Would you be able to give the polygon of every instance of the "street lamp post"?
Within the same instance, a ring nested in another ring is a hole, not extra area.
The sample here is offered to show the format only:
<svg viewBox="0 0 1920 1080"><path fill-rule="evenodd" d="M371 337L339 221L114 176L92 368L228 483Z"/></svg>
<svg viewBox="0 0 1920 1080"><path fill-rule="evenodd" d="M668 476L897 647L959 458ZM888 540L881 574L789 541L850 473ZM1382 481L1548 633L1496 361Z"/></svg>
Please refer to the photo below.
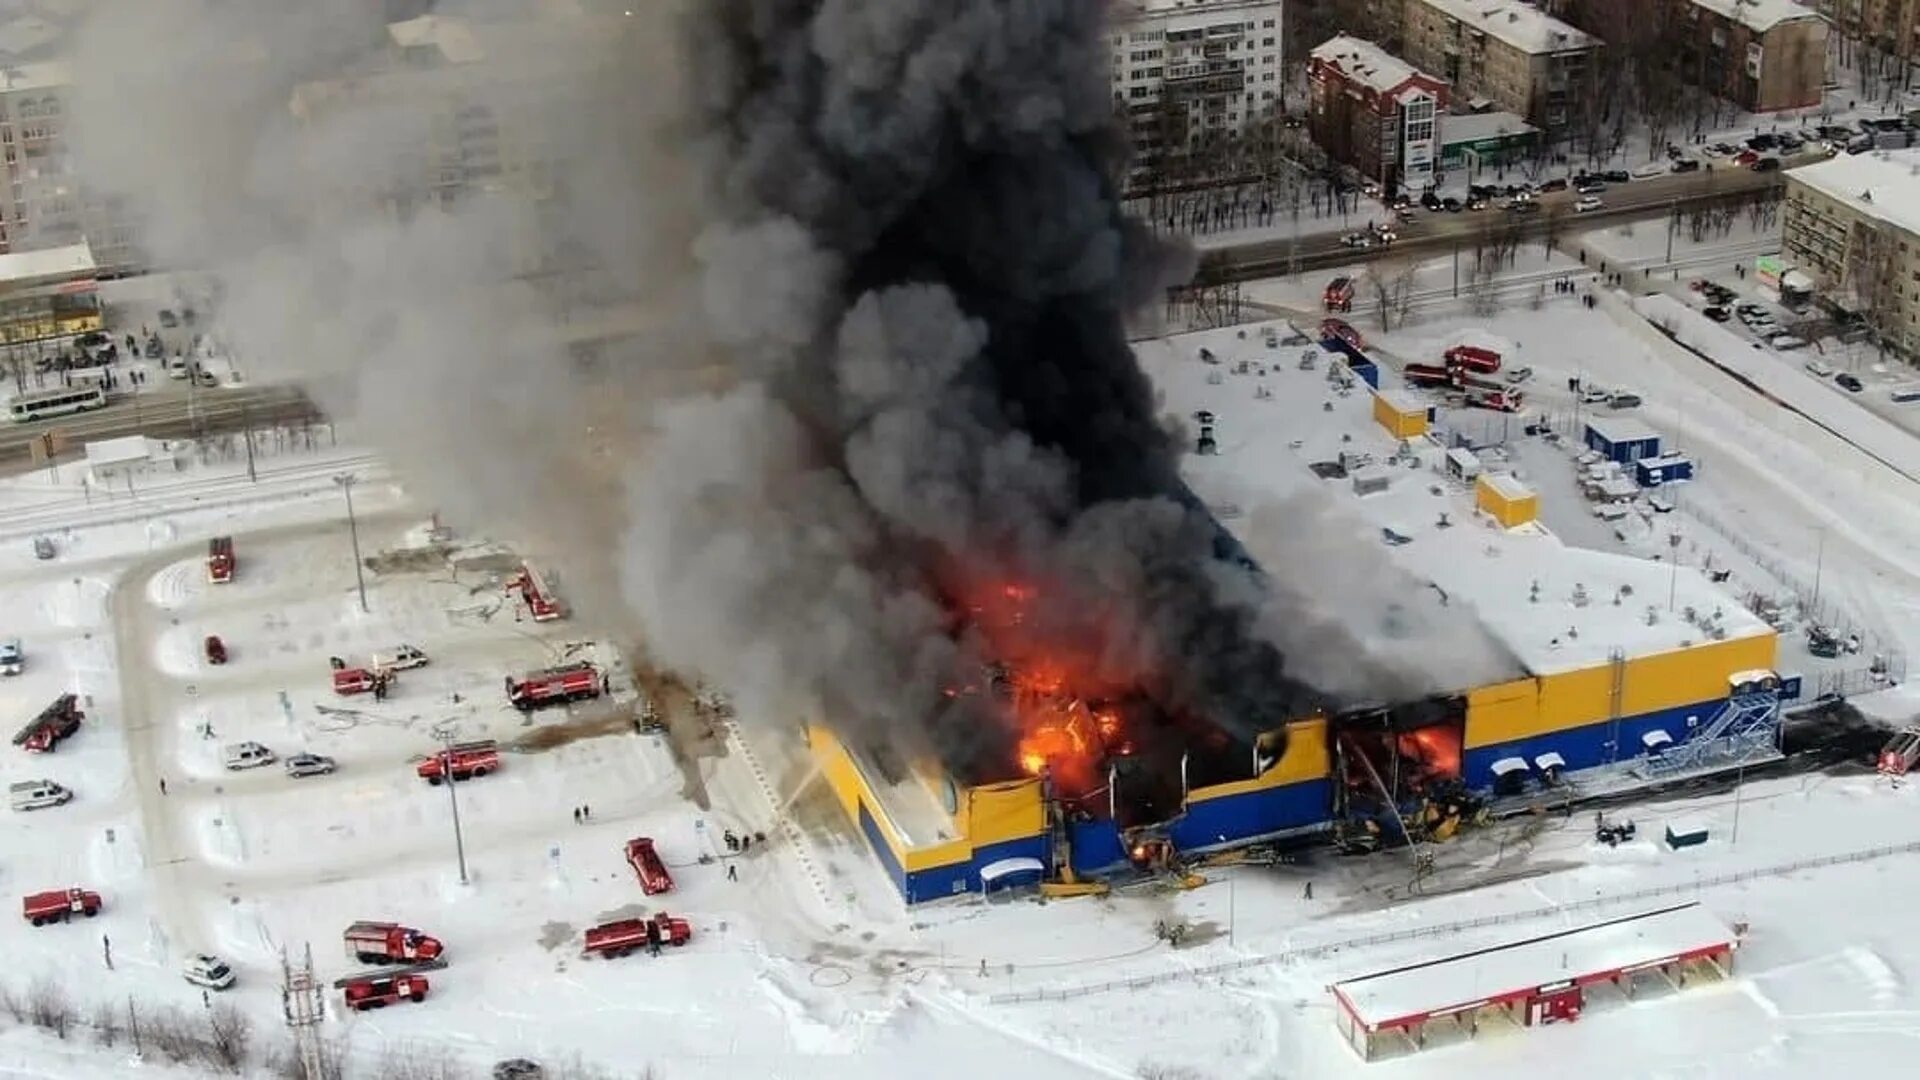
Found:
<svg viewBox="0 0 1920 1080"><path fill-rule="evenodd" d="M442 776L449 794L460 880L463 886L470 884L464 850L464 843L457 798L455 773L453 767L451 734L444 736L443 748L441 756Z"/></svg>
<svg viewBox="0 0 1920 1080"><path fill-rule="evenodd" d="M1818 534L1818 539L1816 559L1816 575L1814 584L1812 602L1816 609L1818 607L1824 558L1824 543L1826 531L1823 527Z"/></svg>
<svg viewBox="0 0 1920 1080"><path fill-rule="evenodd" d="M349 516L350 534L359 600L363 613L370 611L365 590L363 565L357 534L357 521L351 496L351 491L358 478L350 473L337 475L333 478L343 491Z"/></svg>

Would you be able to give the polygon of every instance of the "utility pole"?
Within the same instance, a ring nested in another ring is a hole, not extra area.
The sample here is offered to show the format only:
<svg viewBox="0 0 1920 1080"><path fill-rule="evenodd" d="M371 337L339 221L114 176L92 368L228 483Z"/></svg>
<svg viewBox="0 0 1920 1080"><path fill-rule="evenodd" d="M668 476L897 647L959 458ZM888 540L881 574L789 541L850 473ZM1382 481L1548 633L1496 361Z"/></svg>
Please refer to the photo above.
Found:
<svg viewBox="0 0 1920 1080"><path fill-rule="evenodd" d="M333 479L343 491L349 516L350 533L359 599L363 614L370 611L365 590L363 566L357 534L357 521L351 496L351 491L358 478L352 473L336 475Z"/></svg>
<svg viewBox="0 0 1920 1080"><path fill-rule="evenodd" d="M313 974L310 944L305 947L304 959L297 968L283 951L281 956L283 973L282 991L285 1020L292 1032L302 1080L332 1080L326 1074L324 1056L320 1042L319 1025L324 1018L323 992Z"/></svg>
<svg viewBox="0 0 1920 1080"><path fill-rule="evenodd" d="M464 851L464 843L458 807L455 776L452 759L452 736L449 732L443 735L443 747L441 764L443 778L449 794L460 879L460 883L464 886L470 883Z"/></svg>
<svg viewBox="0 0 1920 1080"><path fill-rule="evenodd" d="M1812 605L1817 609L1819 600L1824 557L1824 542L1826 529L1819 529L1816 562L1816 573L1812 601Z"/></svg>
<svg viewBox="0 0 1920 1080"><path fill-rule="evenodd" d="M248 406L243 402L241 409L243 424L243 436L246 448L248 473L250 481L257 483L254 448L252 440L253 431ZM358 565L358 558L356 552L356 565Z"/></svg>

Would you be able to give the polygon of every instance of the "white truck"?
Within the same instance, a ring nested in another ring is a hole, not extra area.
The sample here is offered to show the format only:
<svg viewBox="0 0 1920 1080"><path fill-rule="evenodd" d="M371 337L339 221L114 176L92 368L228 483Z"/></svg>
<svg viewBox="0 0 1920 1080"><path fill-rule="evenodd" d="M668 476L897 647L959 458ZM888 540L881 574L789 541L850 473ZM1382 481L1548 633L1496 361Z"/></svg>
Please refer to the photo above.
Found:
<svg viewBox="0 0 1920 1080"><path fill-rule="evenodd" d="M14 638L0 642L0 676L16 676L21 674L24 668L24 656L19 640Z"/></svg>
<svg viewBox="0 0 1920 1080"><path fill-rule="evenodd" d="M371 667L376 670L408 670L424 666L429 663L429 657L424 651L416 647L402 644L389 650L373 653Z"/></svg>
<svg viewBox="0 0 1920 1080"><path fill-rule="evenodd" d="M27 811L58 806L70 801L73 796L72 792L61 785L49 780L39 779L11 783L9 787L11 808L15 811Z"/></svg>

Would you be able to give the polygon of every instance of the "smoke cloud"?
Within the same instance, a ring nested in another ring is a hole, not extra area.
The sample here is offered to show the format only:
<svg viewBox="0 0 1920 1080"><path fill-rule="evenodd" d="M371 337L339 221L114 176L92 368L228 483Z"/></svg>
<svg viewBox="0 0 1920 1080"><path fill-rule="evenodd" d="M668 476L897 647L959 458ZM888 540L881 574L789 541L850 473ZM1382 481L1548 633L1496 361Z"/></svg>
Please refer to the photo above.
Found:
<svg viewBox="0 0 1920 1080"><path fill-rule="evenodd" d="M1105 0L627 0L444 0L431 8L455 47L398 49L378 0L149 0L101 9L82 33L78 66L113 76L81 83L70 132L85 180L140 207L161 264L210 270L224 286L218 328L262 374L306 378L327 407L391 450L398 468L456 521L526 534L563 557L575 606L630 633L656 663L725 685L767 716L820 711L854 734L931 740L955 760L1000 737L980 700L947 694L1010 643L968 630L953 614L1011 582L1037 590L1011 646L1073 655L1089 689L1145 688L1167 709L1205 717L1248 735L1358 690L1344 674L1288 666L1281 651L1302 596L1262 588L1245 567L1219 557L1219 530L1186 492L1121 320L1191 267L1121 215L1111 177L1120 152L1106 80ZM584 354L565 345L612 302L636 332Z"/></svg>

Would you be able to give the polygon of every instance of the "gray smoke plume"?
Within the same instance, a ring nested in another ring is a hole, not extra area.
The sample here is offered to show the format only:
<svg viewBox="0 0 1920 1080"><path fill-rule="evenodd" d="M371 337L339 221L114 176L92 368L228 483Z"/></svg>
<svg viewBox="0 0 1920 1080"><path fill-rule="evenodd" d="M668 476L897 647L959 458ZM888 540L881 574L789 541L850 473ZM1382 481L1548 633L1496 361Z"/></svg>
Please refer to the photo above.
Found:
<svg viewBox="0 0 1920 1080"><path fill-rule="evenodd" d="M418 48L398 49L377 0L146 0L101 10L82 37L81 66L114 73L77 93L72 133L87 182L135 201L152 217L151 242L164 263L212 269L226 286L220 327L261 368L311 379L326 404L394 451L396 465L459 521L518 530L563 553L576 605L629 631L654 661L731 688L768 716L820 711L855 734L931 739L953 760L992 750L1003 735L977 697L949 695L1007 652L1071 656L1086 693L1146 692L1166 711L1209 719L1245 736L1325 704L1331 651L1288 667L1268 629L1290 621L1178 479L1175 453L1122 332L1122 317L1190 269L1121 214L1112 180L1121 150L1106 88L1105 0L633 0L498 0L433 8L486 61L420 75ZM450 123L462 133L475 106L529 151L445 201L421 197ZM554 328L612 297L626 300L640 332L583 360ZM990 633L957 616L1015 584L1034 598Z"/></svg>

